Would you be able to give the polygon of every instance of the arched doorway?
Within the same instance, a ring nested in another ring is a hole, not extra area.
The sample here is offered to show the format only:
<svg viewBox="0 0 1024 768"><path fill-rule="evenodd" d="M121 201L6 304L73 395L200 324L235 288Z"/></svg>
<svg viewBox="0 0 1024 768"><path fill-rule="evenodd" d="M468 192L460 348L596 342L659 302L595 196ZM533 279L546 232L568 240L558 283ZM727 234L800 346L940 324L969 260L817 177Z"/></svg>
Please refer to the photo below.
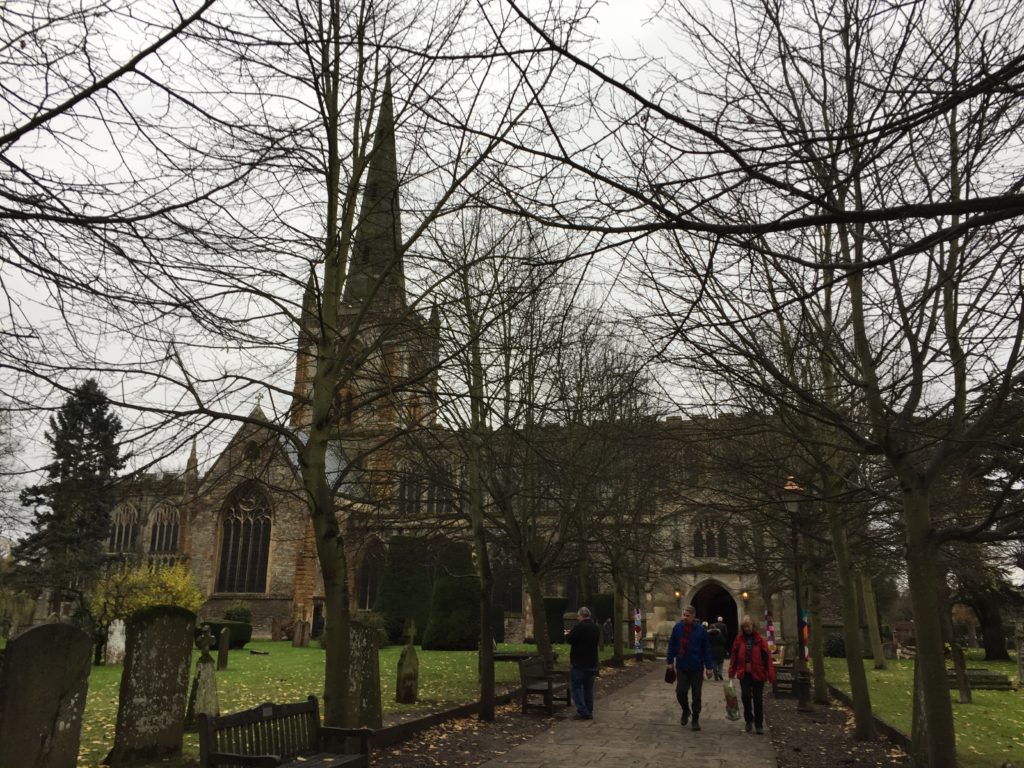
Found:
<svg viewBox="0 0 1024 768"><path fill-rule="evenodd" d="M728 629L728 639L729 643L735 637L738 630L738 609L737 604L730 592L717 582L707 582L697 589L690 601L696 610L698 620L713 623L720 615Z"/></svg>

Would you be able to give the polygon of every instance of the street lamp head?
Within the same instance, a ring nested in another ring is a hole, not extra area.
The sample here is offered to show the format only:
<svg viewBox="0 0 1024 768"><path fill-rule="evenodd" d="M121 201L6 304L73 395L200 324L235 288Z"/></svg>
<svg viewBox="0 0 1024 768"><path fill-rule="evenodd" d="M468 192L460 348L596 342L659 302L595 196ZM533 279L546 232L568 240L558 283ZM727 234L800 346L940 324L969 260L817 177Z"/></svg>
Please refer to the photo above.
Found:
<svg viewBox="0 0 1024 768"><path fill-rule="evenodd" d="M676 588L674 592L674 595L677 600L680 599L682 594L680 589Z"/></svg>
<svg viewBox="0 0 1024 768"><path fill-rule="evenodd" d="M745 602L749 600L749 593L745 590L741 592L741 599Z"/></svg>
<svg viewBox="0 0 1024 768"><path fill-rule="evenodd" d="M798 484L793 476L788 476L782 490L783 492L783 500L788 511L792 514L796 514L804 489Z"/></svg>

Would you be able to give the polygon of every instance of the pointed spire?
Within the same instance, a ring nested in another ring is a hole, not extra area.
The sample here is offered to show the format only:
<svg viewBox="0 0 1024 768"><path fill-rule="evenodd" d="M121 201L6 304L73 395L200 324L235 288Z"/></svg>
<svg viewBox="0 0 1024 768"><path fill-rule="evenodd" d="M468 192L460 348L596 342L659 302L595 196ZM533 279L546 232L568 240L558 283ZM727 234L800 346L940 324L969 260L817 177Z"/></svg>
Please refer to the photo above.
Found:
<svg viewBox="0 0 1024 768"><path fill-rule="evenodd" d="M310 272L305 286L297 332L296 364L290 422L293 427L300 429L308 428L310 421L310 403L317 356L316 344L319 333L319 305L317 300L316 265L311 265Z"/></svg>
<svg viewBox="0 0 1024 768"><path fill-rule="evenodd" d="M195 492L198 485L198 471L197 448L196 438L193 438L190 454L187 463L184 477L185 491L186 496Z"/></svg>
<svg viewBox="0 0 1024 768"><path fill-rule="evenodd" d="M405 305L404 267L401 252L402 243L399 195L399 182L395 141L395 125L390 70L387 71L374 133L373 145L369 156L362 204L354 235L348 275L342 301L347 304L357 304L372 300L375 308L384 311L402 309Z"/></svg>

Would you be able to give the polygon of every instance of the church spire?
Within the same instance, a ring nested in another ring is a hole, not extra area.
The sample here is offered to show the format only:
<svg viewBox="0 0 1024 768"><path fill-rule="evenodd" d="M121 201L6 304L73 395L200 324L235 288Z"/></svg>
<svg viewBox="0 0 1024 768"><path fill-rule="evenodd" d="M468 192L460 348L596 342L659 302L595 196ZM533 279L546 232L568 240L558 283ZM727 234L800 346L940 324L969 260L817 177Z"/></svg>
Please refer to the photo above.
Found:
<svg viewBox="0 0 1024 768"><path fill-rule="evenodd" d="M390 71L386 75L368 165L361 209L353 240L348 277L344 288L343 303L357 305L371 300L376 309L383 311L402 309L405 305L404 270L401 249L402 244L394 115Z"/></svg>

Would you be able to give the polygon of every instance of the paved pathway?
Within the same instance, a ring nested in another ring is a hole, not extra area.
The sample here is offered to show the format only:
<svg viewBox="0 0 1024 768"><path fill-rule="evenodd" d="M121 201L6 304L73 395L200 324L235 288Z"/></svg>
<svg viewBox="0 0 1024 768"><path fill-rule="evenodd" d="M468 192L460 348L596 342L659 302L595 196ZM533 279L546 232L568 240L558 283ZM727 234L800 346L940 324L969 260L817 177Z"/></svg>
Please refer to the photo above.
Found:
<svg viewBox="0 0 1024 768"><path fill-rule="evenodd" d="M594 765L611 766L620 765L632 768L666 768L683 764L705 768L777 768L775 752L768 734L760 736L744 733L742 720L734 722L726 720L722 683L706 681L703 688L702 731L696 732L679 724L680 709L675 699L674 688L663 681L663 665L651 663L651 673L596 701L594 719L590 721L572 721L573 708L564 708L565 720L560 719L547 731L483 764L480 768L544 768Z"/></svg>

